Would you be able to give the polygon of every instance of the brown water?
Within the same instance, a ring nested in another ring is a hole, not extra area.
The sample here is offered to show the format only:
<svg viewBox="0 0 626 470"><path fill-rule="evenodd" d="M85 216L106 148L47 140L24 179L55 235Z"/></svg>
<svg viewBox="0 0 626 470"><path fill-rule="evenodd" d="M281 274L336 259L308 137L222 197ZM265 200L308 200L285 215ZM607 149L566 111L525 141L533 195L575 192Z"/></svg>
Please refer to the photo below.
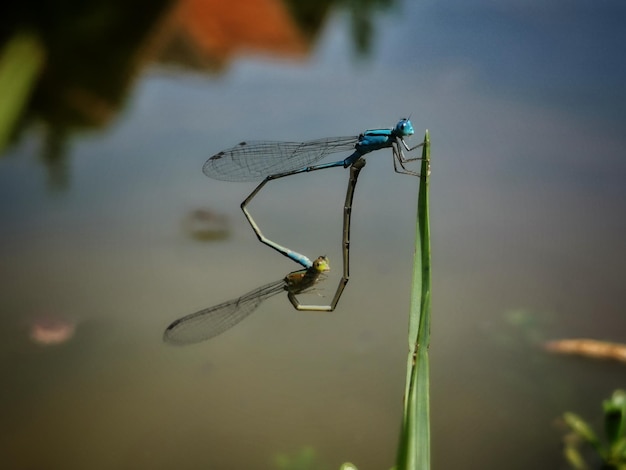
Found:
<svg viewBox="0 0 626 470"><path fill-rule="evenodd" d="M427 51L455 38L463 44L455 16L434 6L410 7L379 17L372 55L360 63L352 61L346 15L330 15L309 55L299 61L276 62L254 57L235 58L220 76L150 67L138 76L123 110L102 130L72 134L64 148L64 184L51 184L40 158L46 137L42 125L30 127L0 162L0 315L0 365L4 379L1 391L0 448L10 468L277 468L278 455L304 458L313 451L314 468L337 468L342 461L352 461L361 469L390 468L394 462L404 387L407 317L415 224L417 179L394 174L389 153L372 153L360 178L353 210L351 279L337 310L331 314L295 312L283 295L268 300L243 324L208 342L180 349L161 342L162 331L174 318L240 295L298 268L256 241L238 207L255 184L214 182L200 172L205 158L244 139L301 140L390 126L410 112L418 142L428 127L432 142L431 214L433 254L432 400L433 468L559 468L562 430L554 423L565 410L576 411L598 424L600 401L625 384L622 364L548 355L541 346L548 339L578 337L625 341L624 238L626 227L624 108L621 65L606 66L604 83L596 75L578 76L576 62L551 63L551 49L535 43L537 23L512 14L521 35L517 75L500 58L461 50L444 57ZM327 253L335 271L320 294L333 295L340 266L341 210L348 172L337 169L272 182L251 208L268 236L312 258ZM581 9L579 15L548 29L556 35L586 22ZM32 339L37 327L58 339L47 345ZM497 35L500 26L485 19L484 30ZM427 23L434 18L439 37Z"/></svg>

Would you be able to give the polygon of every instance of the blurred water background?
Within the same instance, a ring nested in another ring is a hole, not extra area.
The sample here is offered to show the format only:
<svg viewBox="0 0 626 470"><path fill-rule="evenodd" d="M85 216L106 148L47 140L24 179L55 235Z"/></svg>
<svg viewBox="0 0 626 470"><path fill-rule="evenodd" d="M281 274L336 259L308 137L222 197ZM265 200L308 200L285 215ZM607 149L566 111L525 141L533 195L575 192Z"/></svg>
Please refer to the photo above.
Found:
<svg viewBox="0 0 626 470"><path fill-rule="evenodd" d="M257 242L238 207L255 184L215 182L202 175L202 163L213 154L246 139L297 140L359 133L369 128L389 127L410 114L418 143L428 128L432 142L431 212L433 249L432 418L434 468L562 468L560 415L568 409L600 420L600 401L625 384L623 364L551 355L542 346L545 340L582 337L625 342L626 133L626 6L621 2L513 0L435 1L221 1L217 0L49 2L2 6L3 66L18 78L0 83L4 103L0 141L0 372L0 449L7 469L89 469L302 468L335 468L349 460L363 470L390 468L394 462L404 391L407 319L415 224L417 179L393 173L390 151L371 154L356 191L353 214L351 280L334 314L297 313L282 295L268 301L241 325L207 343L178 349L161 342L162 331L174 318L240 295L298 267ZM311 257L327 253L335 272L316 295L321 302L333 294L340 266L341 212L348 172L336 169L287 178L268 185L253 203L253 213L269 237Z"/></svg>

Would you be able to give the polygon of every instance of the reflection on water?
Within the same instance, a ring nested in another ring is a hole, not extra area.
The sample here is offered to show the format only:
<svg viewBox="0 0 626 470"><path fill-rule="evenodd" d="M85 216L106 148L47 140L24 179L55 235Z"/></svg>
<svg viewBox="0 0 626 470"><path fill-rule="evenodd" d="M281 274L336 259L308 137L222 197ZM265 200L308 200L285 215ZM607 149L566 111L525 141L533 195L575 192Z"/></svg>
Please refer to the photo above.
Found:
<svg viewBox="0 0 626 470"><path fill-rule="evenodd" d="M341 1L308 2L272 0L253 0L239 1L236 8L221 0L172 0L119 2L93 0L86 2L47 2L34 9L13 8L0 19L0 44L12 45L12 40L22 37L25 23L37 42L37 50L27 49L5 58L5 62L23 64L22 54L27 56L40 55L46 58L35 63L27 76L16 76L0 81L0 95L15 96L17 89L23 90L23 84L36 80L36 84L17 94L24 97L16 102L16 111L0 109L0 153L8 143L5 135L17 135L35 120L43 121L45 129L43 160L49 170L50 188L57 189L67 186L69 175L66 162L66 142L79 129L108 126L124 105L133 83L146 67L156 64L169 65L211 73L222 72L234 58L241 55L264 54L284 58L299 58L307 56L334 3L341 6ZM369 50L372 33L372 20L381 9L389 7L393 0L367 0L347 3L352 14L354 38L358 52L363 53Z"/></svg>
<svg viewBox="0 0 626 470"><path fill-rule="evenodd" d="M33 320L30 327L30 336L33 341L42 345L54 345L63 343L69 340L74 335L76 328L76 323L62 317L53 315L41 316Z"/></svg>
<svg viewBox="0 0 626 470"><path fill-rule="evenodd" d="M187 213L183 220L183 229L193 240L204 242L222 240L226 239L231 236L230 224L228 216L224 214L219 214L209 209L203 208L198 208Z"/></svg>
<svg viewBox="0 0 626 470"><path fill-rule="evenodd" d="M332 7L338 6L346 9L350 16L352 37L357 53L361 55L370 54L375 33L374 23L376 18L380 13L390 9L397 2L393 0L364 0L360 1L340 0L321 2L314 0L285 0L285 4L298 25L299 29L304 33L307 38L315 38L322 28L323 23Z"/></svg>
<svg viewBox="0 0 626 470"><path fill-rule="evenodd" d="M143 68L158 49L139 45L137 66L131 74L103 73L99 80L126 91L121 99L89 99L58 116L95 112L86 125L104 125L98 133L74 134L69 122L50 142L52 161L66 161L67 189L50 196L40 162L48 125L29 125L0 161L0 367L4 381L0 391L0 447L5 467L14 469L207 468L274 468L277 454L337 467L347 460L364 469L391 468L396 450L406 370L406 331L415 225L416 179L394 175L389 153L372 154L360 176L352 214L350 283L334 313L296 312L282 296L266 300L256 313L220 338L183 349L162 344L162 333L173 318L238 296L293 269L293 263L259 244L238 207L255 184L218 182L204 177L201 167L209 156L244 139L306 140L387 126L410 112L415 129L429 129L433 141L431 191L433 267L432 390L433 461L438 468L525 468L559 468L561 434L551 423L567 409L594 417L599 402L624 385L623 363L550 354L541 347L547 338L584 338L623 344L626 329L623 260L626 213L624 110L623 3L573 0L566 16L558 5L543 1L468 4L405 1L399 14L371 16L377 32L369 61L354 65L350 15L330 8L318 12L319 32L312 43L304 33L306 61L266 61L268 52L246 58L233 48L219 79ZM339 168L276 180L254 200L254 216L269 238L304 253L328 255L335 269L341 259L341 231L347 172ZM32 341L30 318L59 313L61 322L76 322L72 338L46 348ZM113 4L108 17L83 23L86 36L115 19ZM186 228L218 235L219 243L200 243ZM81 52L95 41L61 42L68 52ZM103 45L101 63L116 68ZM87 5L74 12L88 20ZM74 101L58 96L60 106Z"/></svg>
<svg viewBox="0 0 626 470"><path fill-rule="evenodd" d="M0 154L14 137L16 124L21 117L24 109L29 100L34 87L44 64L43 46L36 35L28 31L21 31L3 40L0 32L0 92L2 92L2 100L0 100Z"/></svg>

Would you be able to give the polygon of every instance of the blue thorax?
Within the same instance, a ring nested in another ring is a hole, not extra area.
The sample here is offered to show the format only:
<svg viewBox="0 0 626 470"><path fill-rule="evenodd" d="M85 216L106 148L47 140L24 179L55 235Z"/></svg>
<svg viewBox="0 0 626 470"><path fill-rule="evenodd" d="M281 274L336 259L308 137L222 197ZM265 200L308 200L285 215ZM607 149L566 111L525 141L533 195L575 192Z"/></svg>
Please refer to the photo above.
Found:
<svg viewBox="0 0 626 470"><path fill-rule="evenodd" d="M415 133L411 123L408 119L401 119L393 129L378 129L368 130L359 136L359 140L355 147L359 155L361 156L373 151L389 147L399 138L409 137Z"/></svg>

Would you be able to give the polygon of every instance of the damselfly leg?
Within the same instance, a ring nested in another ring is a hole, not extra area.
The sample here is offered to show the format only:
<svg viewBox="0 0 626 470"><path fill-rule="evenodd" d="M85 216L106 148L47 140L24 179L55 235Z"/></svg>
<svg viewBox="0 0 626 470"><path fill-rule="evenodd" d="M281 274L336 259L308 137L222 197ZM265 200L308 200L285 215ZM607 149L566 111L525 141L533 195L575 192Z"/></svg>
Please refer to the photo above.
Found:
<svg viewBox="0 0 626 470"><path fill-rule="evenodd" d="M295 308L300 310L333 311L337 304L349 279L349 264L350 230L353 196L360 171L365 165L365 160L360 158L350 166L350 175L344 203L343 214L343 224L342 247L343 267L342 276L336 292L330 305L326 306L321 306L301 305L295 296L290 295L289 298ZM254 191L241 203L241 208L246 218L250 224L259 241L289 258L306 267L308 259L300 254L281 245L271 240L264 235L249 211L247 206L268 182L276 179L295 174L295 172L290 172L279 175L275 175L268 177L254 189ZM314 167L310 167L309 171L319 170L331 167L326 165L319 165Z"/></svg>

